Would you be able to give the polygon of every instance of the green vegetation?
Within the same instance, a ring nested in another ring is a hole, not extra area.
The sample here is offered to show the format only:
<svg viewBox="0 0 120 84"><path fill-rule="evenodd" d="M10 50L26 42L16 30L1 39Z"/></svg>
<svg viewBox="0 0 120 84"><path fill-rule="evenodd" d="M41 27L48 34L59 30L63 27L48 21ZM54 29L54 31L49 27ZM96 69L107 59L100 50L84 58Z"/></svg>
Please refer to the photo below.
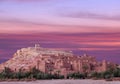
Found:
<svg viewBox="0 0 120 84"><path fill-rule="evenodd" d="M120 77L120 69L118 68L117 68L113 70L110 69L104 72L99 72L101 73L95 72L91 73L91 77L99 78L108 79L115 77Z"/></svg>
<svg viewBox="0 0 120 84"><path fill-rule="evenodd" d="M22 71L21 68L18 72L14 72L10 69L6 67L5 68L0 74L0 78L1 80L8 79L16 79L20 80L25 79L35 79L39 80L43 79L41 80L48 79L62 79L65 77L62 75L60 75L60 71L59 70L57 71L53 74L51 72L49 73L44 73L39 70L35 68L32 68L30 71L26 72ZM117 69L110 69L104 72L98 72L100 73L96 72L89 73L88 72L86 76L86 72L82 73L79 72L67 74L67 79L73 78L76 79L82 79L89 78L104 79L110 79L116 77L120 77L120 68L115 68Z"/></svg>
<svg viewBox="0 0 120 84"><path fill-rule="evenodd" d="M78 73L71 73L67 75L67 78L71 78L78 79L84 79L85 77L85 75L81 73L77 72Z"/></svg>
<svg viewBox="0 0 120 84"><path fill-rule="evenodd" d="M62 79L65 77L63 76L58 74L54 74L44 73L35 68L33 68L28 72L24 72L21 70L20 70L17 72L12 72L9 68L5 67L5 68L0 74L0 79L20 79L18 80L25 79Z"/></svg>
<svg viewBox="0 0 120 84"><path fill-rule="evenodd" d="M89 69L88 65L84 64L86 65L83 65L84 76L87 77L88 73L87 70Z"/></svg>
<svg viewBox="0 0 120 84"><path fill-rule="evenodd" d="M80 72L75 73L71 73L67 75L67 78L82 79L90 78L103 79L110 79L116 77L120 77L120 68L113 69L111 68L108 70L104 72L97 72L87 73L86 75L86 67L85 65L85 69L84 73L78 73Z"/></svg>

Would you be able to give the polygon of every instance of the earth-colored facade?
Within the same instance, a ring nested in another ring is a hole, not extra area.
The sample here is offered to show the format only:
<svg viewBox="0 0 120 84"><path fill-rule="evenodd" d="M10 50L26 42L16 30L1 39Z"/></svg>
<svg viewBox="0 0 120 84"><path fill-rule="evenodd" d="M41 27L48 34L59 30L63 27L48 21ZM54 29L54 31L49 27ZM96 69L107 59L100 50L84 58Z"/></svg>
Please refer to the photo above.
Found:
<svg viewBox="0 0 120 84"><path fill-rule="evenodd" d="M70 51L64 51L51 49L41 48L39 44L35 44L35 47L21 48L23 49L17 50L17 51L11 59L4 63L0 64L0 68L1 72L4 68L4 67L8 67L12 70L15 71L19 71L20 69L24 71L28 71L32 69L31 68L35 67L41 71L47 73L55 73L59 72L59 74L64 75L69 74L67 73L79 72L83 73L84 72L94 72L92 71L100 72L105 71L110 68L115 68L116 66L115 64L108 62L104 60L101 62L96 61L96 58L92 56L89 56L85 54L82 56L76 56Z"/></svg>

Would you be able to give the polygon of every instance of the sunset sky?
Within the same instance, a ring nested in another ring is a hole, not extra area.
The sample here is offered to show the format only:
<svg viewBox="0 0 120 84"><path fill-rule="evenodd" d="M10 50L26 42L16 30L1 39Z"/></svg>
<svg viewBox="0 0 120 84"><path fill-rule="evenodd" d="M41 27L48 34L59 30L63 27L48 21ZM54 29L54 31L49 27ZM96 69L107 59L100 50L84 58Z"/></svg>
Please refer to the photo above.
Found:
<svg viewBox="0 0 120 84"><path fill-rule="evenodd" d="M120 0L0 0L0 62L10 59L17 49L24 48L22 47L34 46L35 43L40 43L42 47L48 48L52 48L64 50L72 50L74 54L81 55L85 53L89 55L96 56L98 60L101 60L106 59L106 60L115 62L120 64Z"/></svg>

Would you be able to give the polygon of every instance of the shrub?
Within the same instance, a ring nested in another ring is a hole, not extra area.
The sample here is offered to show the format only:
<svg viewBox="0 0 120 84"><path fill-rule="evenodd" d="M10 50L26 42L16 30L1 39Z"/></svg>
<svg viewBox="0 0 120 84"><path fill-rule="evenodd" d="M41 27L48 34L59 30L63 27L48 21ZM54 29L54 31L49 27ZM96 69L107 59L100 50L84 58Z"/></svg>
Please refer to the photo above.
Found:
<svg viewBox="0 0 120 84"><path fill-rule="evenodd" d="M76 73L71 73L67 75L67 78L72 78L79 79L83 79L85 76L82 74L78 72Z"/></svg>

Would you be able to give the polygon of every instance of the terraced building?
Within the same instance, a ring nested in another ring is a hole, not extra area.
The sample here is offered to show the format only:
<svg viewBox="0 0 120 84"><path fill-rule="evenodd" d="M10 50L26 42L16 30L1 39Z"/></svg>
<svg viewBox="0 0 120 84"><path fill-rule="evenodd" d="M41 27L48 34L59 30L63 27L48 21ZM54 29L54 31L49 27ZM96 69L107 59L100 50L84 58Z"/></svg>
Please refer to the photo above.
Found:
<svg viewBox="0 0 120 84"><path fill-rule="evenodd" d="M4 63L0 64L0 68L1 72L4 68L4 67L8 67L12 70L16 72L20 70L24 71L28 71L35 67L41 71L47 73L53 73L53 74L59 71L59 72L61 75L65 75L69 73L78 72L82 72L80 73L87 72L94 72L92 71L100 72L105 71L110 68L115 68L116 66L115 64L108 62L104 60L102 62L98 62L95 57L91 56L89 56L86 54L85 54L82 56L78 56L74 55L71 51L64 51L52 49L42 48L39 44L35 44L35 47L21 48L23 49L17 50L17 51L13 56L11 59Z"/></svg>

